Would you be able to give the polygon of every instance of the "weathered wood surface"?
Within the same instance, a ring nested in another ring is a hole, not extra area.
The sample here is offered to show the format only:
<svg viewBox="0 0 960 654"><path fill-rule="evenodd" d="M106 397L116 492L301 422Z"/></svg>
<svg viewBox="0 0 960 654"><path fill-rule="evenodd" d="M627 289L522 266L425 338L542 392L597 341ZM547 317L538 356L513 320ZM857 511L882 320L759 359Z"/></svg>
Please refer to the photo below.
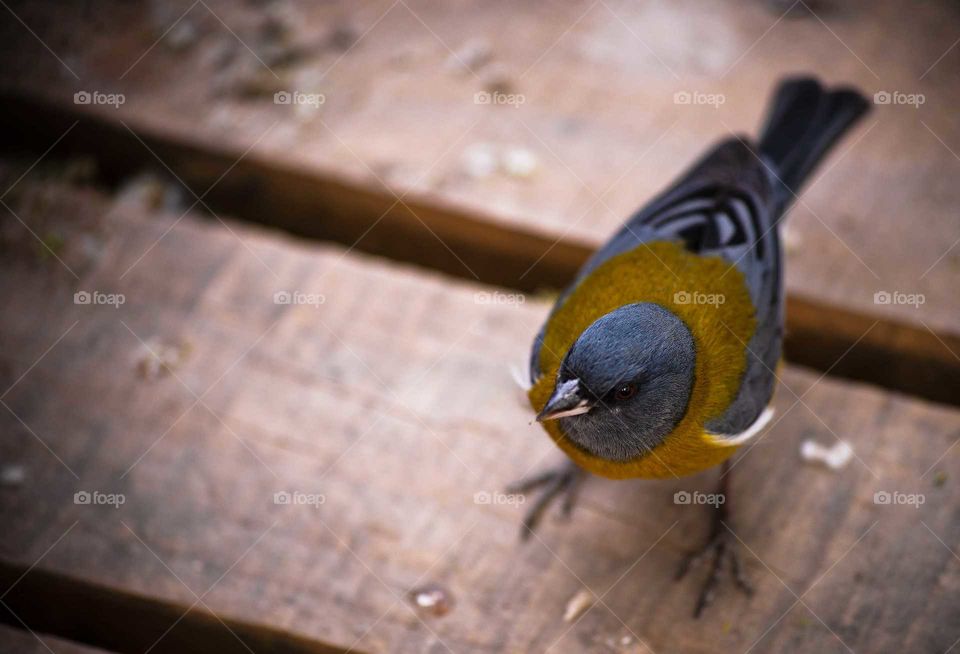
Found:
<svg viewBox="0 0 960 654"><path fill-rule="evenodd" d="M782 418L734 468L732 529L743 543L756 594L749 599L726 587L701 621L689 619L701 575L674 584L674 568L706 536L709 508L674 504L676 491L712 491L716 473L662 482L588 482L571 523L550 519L526 546L516 538L523 505L476 503L475 493L496 493L509 481L561 458L531 418L506 370L526 357L527 345L548 306L471 284L242 226L192 215L146 214L137 205L113 203L90 190L56 190L57 183L35 187L33 173L3 200L39 236L57 228L69 234L56 253L40 261L32 235L7 212L2 218L2 396L0 460L22 472L22 480L0 487L0 558L14 564L181 604L235 620L268 625L311 641L369 652L485 652L946 651L960 636L959 500L960 412L786 367L775 405ZM858 458L838 474L799 462L798 447L806 437L831 445L837 436L850 440ZM405 596L410 588L431 581L449 588L457 604L446 616L416 616ZM574 623L562 621L567 600L586 587L604 599ZM150 374L145 344L184 354L170 374ZM125 294L121 307L73 304L75 291ZM877 491L924 494L921 507L875 505ZM74 504L80 491L125 494L120 507ZM274 504L274 492L322 493L321 506ZM320 306L274 304L278 291L323 294ZM153 652L172 651L162 638Z"/></svg>
<svg viewBox="0 0 960 654"><path fill-rule="evenodd" d="M104 650L90 648L49 636L38 634L32 635L22 630L5 627L0 624L0 641L3 645L5 652L20 654L109 654Z"/></svg>
<svg viewBox="0 0 960 654"><path fill-rule="evenodd" d="M114 2L90 12L83 3L21 3L14 10L62 61L8 15L3 22L3 86L39 93L69 107L75 90L125 93L124 105L79 107L162 138L221 148L347 184L326 189L333 222L321 228L333 238L351 243L364 233L362 248L398 248L404 234L424 227L399 205L376 230L367 231L399 194L414 206L451 207L450 221L464 214L526 234L541 234L546 241L500 246L521 251L528 261L509 268L514 287L543 267L548 282L580 246L596 247L635 208L659 190L711 142L734 131L755 132L770 87L784 74L806 70L866 91L924 95L923 105L881 104L843 144L810 185L789 221L787 284L793 293L951 334L960 333L960 303L954 290L960 263L957 172L960 135L954 116L960 92L951 75L958 62L956 7L944 0L907 7L897 1L802 3L747 2L706 7L694 2L520 4L480 2L275 3L269 6L225 1L192 4L188 0L151 7ZM530 150L539 164L529 179L501 173L472 176L466 163L482 144ZM454 253L432 238L417 244L436 251L422 256L470 275L469 242L479 239L475 224L437 226L432 215L423 217ZM273 104L274 91L324 94L320 108ZM499 89L524 96L520 106L474 103L474 94ZM876 292L923 294L924 305L874 303ZM674 103L677 93L723 94L723 105Z"/></svg>
<svg viewBox="0 0 960 654"><path fill-rule="evenodd" d="M243 652L261 654L342 654L343 648L328 645L267 624L243 621L213 613L198 600L186 605L158 597L47 570L37 565L20 565L0 560L0 587L4 588L4 600L0 608L0 621L28 631L37 646L50 648L50 641L66 639L71 643L82 643L120 654L140 654L153 651L187 654L204 654L208 652L231 654ZM0 630L0 644L10 647L19 640L8 640L5 632Z"/></svg>
<svg viewBox="0 0 960 654"><path fill-rule="evenodd" d="M590 253L588 248L567 243L554 246L531 234L496 227L482 218L432 205L408 205L395 211L396 202L356 188L348 202L342 196L350 188L338 182L234 156L186 142L173 142L142 132L136 136L121 125L84 115L78 122L74 113L20 97L0 95L12 123L29 126L21 132L1 134L17 144L54 142L67 129L72 151L109 153L109 159L95 161L100 177L125 187L131 185L131 173L161 161L178 175L165 193L185 200L178 210L184 211L192 188L205 209L274 225L307 237L346 243L353 248L491 284L535 291L568 284ZM787 297L785 356L788 361L846 379L861 381L943 403L960 404L955 388L960 381L960 335L932 331L925 322L913 323L866 314L794 293ZM531 268L543 249L552 247L551 255ZM353 219L366 214L369 225ZM46 154L55 159L64 153ZM532 273L518 281L528 269Z"/></svg>

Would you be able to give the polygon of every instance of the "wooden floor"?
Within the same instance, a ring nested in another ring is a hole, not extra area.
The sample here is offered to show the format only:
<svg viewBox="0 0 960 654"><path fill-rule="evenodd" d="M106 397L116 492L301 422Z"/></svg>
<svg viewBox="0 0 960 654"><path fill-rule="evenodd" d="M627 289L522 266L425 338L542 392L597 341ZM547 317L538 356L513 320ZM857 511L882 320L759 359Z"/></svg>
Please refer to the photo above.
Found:
<svg viewBox="0 0 960 654"><path fill-rule="evenodd" d="M928 3L906 12L892 2L797 4L790 15L761 2L708 10L693 3L613 3L535 5L485 3L253 4L221 2L150 5L15 3L0 22L0 92L18 117L3 128L3 143L21 149L0 159L0 365L0 623L0 650L104 652L948 652L960 641L960 386L956 158L960 145L954 114L960 18L951 4ZM926 94L922 106L880 105L829 162L789 219L790 360L783 370L775 424L735 463L731 523L756 592L749 598L726 586L702 618L690 618L705 569L675 583L676 566L705 539L711 509L674 503L677 491L713 491L718 473L656 482L589 480L571 521L552 515L529 543L516 538L526 504L501 492L510 481L561 460L510 378L549 308L548 296L529 290L561 283L604 236L717 136L754 128L773 80L789 70L810 70L867 90ZM857 456L837 472L800 460L800 444L848 440ZM516 151L536 162L533 175L478 174L479 153ZM273 92L286 89L325 94L319 111L272 103ZM74 92L125 93L120 108L73 104ZM724 93L721 107L675 105L674 92ZM474 105L474 92L524 94L520 107ZM416 607L417 590L442 588L448 611ZM924 295L921 306L874 303L883 291ZM563 614L586 591L593 602L567 621ZM858 361L854 376L874 384L835 377ZM877 503L888 493L911 504ZM150 164L155 177L133 177Z"/></svg>
<svg viewBox="0 0 960 654"><path fill-rule="evenodd" d="M960 191L951 181L960 170L960 127L953 118L960 92L952 74L960 55L954 45L960 20L953 2L928 2L906 11L897 0L847 1L801 2L788 14L760 1L705 8L699 2L577 3L454 2L272 3L270 10L232 0L193 3L183 0L152 12L118 1L89 12L83 3L25 2L22 18L65 58L63 66L16 21L4 21L5 46L13 62L31 66L29 78L11 64L0 75L5 86L35 93L81 112L123 121L139 134L219 148L260 158L364 187L458 209L500 226L594 247L713 142L734 132L756 134L770 90L781 76L806 70L830 82L853 84L870 96L880 92L924 95L923 105L879 104L810 183L791 217L787 282L791 291L881 315L917 321L912 305L875 305L874 292L925 293L923 320L933 328L960 332L960 306L951 284L960 270L956 212ZM502 173L476 175L475 155L492 146L495 155L517 148L530 151L537 168L528 178ZM320 108L273 104L274 91L323 94ZM73 105L73 93L79 91L126 94L123 105ZM475 104L473 95L501 89L524 96L521 105ZM722 94L723 104L676 105L674 93ZM351 204L354 221L364 221L363 211ZM185 178L204 174L183 164ZM313 215L313 222L330 221L329 215Z"/></svg>

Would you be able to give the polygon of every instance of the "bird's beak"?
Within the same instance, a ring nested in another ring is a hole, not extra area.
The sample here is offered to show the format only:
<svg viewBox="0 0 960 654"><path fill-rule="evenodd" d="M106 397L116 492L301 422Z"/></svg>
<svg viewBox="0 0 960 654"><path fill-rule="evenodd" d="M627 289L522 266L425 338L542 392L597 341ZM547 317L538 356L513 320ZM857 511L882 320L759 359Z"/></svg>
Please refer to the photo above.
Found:
<svg viewBox="0 0 960 654"><path fill-rule="evenodd" d="M582 414L590 411L595 403L580 396L579 380L573 379L557 385L553 394L536 418L539 422Z"/></svg>

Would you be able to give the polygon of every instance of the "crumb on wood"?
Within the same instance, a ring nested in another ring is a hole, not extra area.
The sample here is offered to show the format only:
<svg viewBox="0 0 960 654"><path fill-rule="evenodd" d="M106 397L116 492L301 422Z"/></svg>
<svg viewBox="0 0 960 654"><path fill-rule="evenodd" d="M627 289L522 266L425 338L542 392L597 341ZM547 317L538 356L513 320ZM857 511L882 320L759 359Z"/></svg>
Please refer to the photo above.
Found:
<svg viewBox="0 0 960 654"><path fill-rule="evenodd" d="M802 245L802 238L798 232L796 227L792 225L793 224L788 222L781 228L781 238L785 252L788 254L793 254L799 251Z"/></svg>
<svg viewBox="0 0 960 654"><path fill-rule="evenodd" d="M566 605L563 616L563 620L568 623L575 620L594 604L595 600L594 595L589 591L585 589L581 589L569 599Z"/></svg>
<svg viewBox="0 0 960 654"><path fill-rule="evenodd" d="M140 347L140 356L137 363L137 370L141 378L152 380L174 372L183 365L189 356L192 347L187 343L173 344L163 343L155 339L150 339Z"/></svg>
<svg viewBox="0 0 960 654"><path fill-rule="evenodd" d="M7 487L16 487L22 484L26 477L26 473L25 468L21 465L5 465L0 471L0 485Z"/></svg>
<svg viewBox="0 0 960 654"><path fill-rule="evenodd" d="M479 179L488 177L497 172L516 179L523 179L531 177L536 171L539 165L537 156L531 150L521 147L481 142L472 144L465 149L463 156L463 166L466 173L471 177Z"/></svg>
<svg viewBox="0 0 960 654"><path fill-rule="evenodd" d="M808 438L801 445L800 454L803 461L821 463L835 471L844 468L849 462L853 455L853 450L849 443L841 440L828 447L820 444Z"/></svg>
<svg viewBox="0 0 960 654"><path fill-rule="evenodd" d="M173 212L182 211L186 205L182 187L172 183L151 172L142 172L128 178L121 183L114 195L115 202L132 205L148 211L164 210Z"/></svg>
<svg viewBox="0 0 960 654"><path fill-rule="evenodd" d="M525 178L529 177L535 173L538 166L538 162L534 153L527 149L514 147L506 151L503 156L502 165L505 172L512 177L521 178Z"/></svg>
<svg viewBox="0 0 960 654"><path fill-rule="evenodd" d="M478 143L470 146L464 151L463 160L464 168L469 176L475 178L484 178L493 174L497 169L498 165L497 154L495 146L487 143Z"/></svg>
<svg viewBox="0 0 960 654"><path fill-rule="evenodd" d="M411 590L408 594L408 601L421 613L438 617L446 615L453 609L455 602L452 594L447 588L435 583L430 583Z"/></svg>

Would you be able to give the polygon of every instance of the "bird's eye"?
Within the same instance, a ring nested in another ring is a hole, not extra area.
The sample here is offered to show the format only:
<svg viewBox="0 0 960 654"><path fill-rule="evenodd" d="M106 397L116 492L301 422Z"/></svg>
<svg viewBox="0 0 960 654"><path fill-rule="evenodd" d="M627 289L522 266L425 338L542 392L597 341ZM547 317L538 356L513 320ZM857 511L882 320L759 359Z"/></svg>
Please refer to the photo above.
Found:
<svg viewBox="0 0 960 654"><path fill-rule="evenodd" d="M631 383L623 384L617 387L614 392L614 398L619 401L623 401L631 398L636 394L637 388L635 384Z"/></svg>

